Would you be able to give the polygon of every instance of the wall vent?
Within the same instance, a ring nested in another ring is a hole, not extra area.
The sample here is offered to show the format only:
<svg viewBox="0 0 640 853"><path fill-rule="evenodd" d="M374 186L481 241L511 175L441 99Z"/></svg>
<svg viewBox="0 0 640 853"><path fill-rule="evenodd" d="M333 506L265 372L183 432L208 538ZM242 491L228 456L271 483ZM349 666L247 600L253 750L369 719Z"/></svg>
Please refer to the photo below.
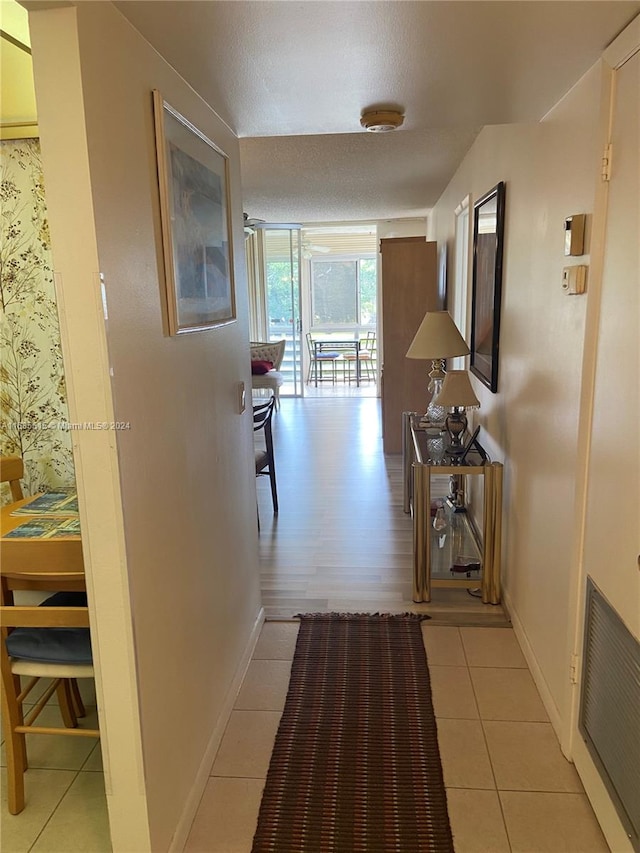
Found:
<svg viewBox="0 0 640 853"><path fill-rule="evenodd" d="M589 577L588 578L583 663L579 721L579 729L636 852L640 850L640 645Z"/></svg>

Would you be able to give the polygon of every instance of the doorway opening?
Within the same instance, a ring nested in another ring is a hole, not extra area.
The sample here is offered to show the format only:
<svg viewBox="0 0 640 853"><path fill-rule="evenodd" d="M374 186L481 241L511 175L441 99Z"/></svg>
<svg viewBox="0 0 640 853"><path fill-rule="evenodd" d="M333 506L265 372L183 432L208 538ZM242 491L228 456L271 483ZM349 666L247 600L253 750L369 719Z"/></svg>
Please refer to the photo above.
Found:
<svg viewBox="0 0 640 853"><path fill-rule="evenodd" d="M252 295L252 339L273 341L286 339L285 355L281 369L285 381L280 391L282 396L337 397L352 396L379 396L378 333L378 280L377 229L375 224L295 226L264 224L258 226L247 242L247 253Z"/></svg>

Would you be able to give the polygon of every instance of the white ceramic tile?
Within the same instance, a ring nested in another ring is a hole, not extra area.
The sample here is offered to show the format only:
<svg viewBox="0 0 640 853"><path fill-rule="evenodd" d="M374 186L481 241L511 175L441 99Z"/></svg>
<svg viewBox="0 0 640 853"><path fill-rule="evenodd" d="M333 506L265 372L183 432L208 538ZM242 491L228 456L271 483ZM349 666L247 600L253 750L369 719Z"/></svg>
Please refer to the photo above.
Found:
<svg viewBox="0 0 640 853"><path fill-rule="evenodd" d="M211 772L211 776L226 776L265 779L281 714L273 711L255 711L233 710Z"/></svg>
<svg viewBox="0 0 640 853"><path fill-rule="evenodd" d="M549 719L532 677L528 669L486 668L470 668L470 674L481 718L488 720L512 720L545 722Z"/></svg>
<svg viewBox="0 0 640 853"><path fill-rule="evenodd" d="M585 794L502 791L500 795L505 821L511 844L512 853L609 853L609 848L597 822L587 798Z"/></svg>
<svg viewBox="0 0 640 853"><path fill-rule="evenodd" d="M76 776L75 771L30 769L25 775L25 809L18 815L10 815L7 806L6 770L2 769L2 799L0 820L1 828L1 845L2 853L25 853L29 851L65 793L71 785Z"/></svg>
<svg viewBox="0 0 640 853"><path fill-rule="evenodd" d="M421 628L429 665L452 666L465 666L466 662L460 635L460 630L456 627L433 626L428 622L423 622Z"/></svg>
<svg viewBox="0 0 640 853"><path fill-rule="evenodd" d="M104 779L103 774L80 772L32 848L33 853L99 853L111 853L112 849L110 838Z"/></svg>
<svg viewBox="0 0 640 853"><path fill-rule="evenodd" d="M497 791L465 789L457 789L447 789L447 803L454 843L455 853L510 853L510 848L501 811Z"/></svg>
<svg viewBox="0 0 640 853"><path fill-rule="evenodd" d="M474 627L462 627L460 631L468 665L474 667L497 667L526 668L527 664L513 630L508 628Z"/></svg>
<svg viewBox="0 0 640 853"><path fill-rule="evenodd" d="M100 740L95 744L94 748L81 768L83 771L102 772L103 770L103 763L101 745Z"/></svg>
<svg viewBox="0 0 640 853"><path fill-rule="evenodd" d="M440 718L437 720L438 740L446 788L455 788L495 789L495 784L481 724L479 720L464 720Z"/></svg>
<svg viewBox="0 0 640 853"><path fill-rule="evenodd" d="M431 681L434 709L436 717L444 717L460 719L478 719L479 716L468 669L464 667L448 666L430 666L429 670Z"/></svg>
<svg viewBox="0 0 640 853"><path fill-rule="evenodd" d="M257 779L212 777L208 781L183 853L250 853L264 784L263 780Z"/></svg>
<svg viewBox="0 0 640 853"><path fill-rule="evenodd" d="M293 660L295 648L299 627L299 621L284 622L266 621L263 626L253 656L253 660L263 659L280 660Z"/></svg>
<svg viewBox="0 0 640 853"><path fill-rule="evenodd" d="M290 661L270 660L252 660L249 666L234 707L240 710L264 710L281 711L284 707L288 688L291 669Z"/></svg>
<svg viewBox="0 0 640 853"><path fill-rule="evenodd" d="M562 755L557 738L550 723L484 721L483 726L498 790L517 790L559 792L582 792L583 788L574 766Z"/></svg>

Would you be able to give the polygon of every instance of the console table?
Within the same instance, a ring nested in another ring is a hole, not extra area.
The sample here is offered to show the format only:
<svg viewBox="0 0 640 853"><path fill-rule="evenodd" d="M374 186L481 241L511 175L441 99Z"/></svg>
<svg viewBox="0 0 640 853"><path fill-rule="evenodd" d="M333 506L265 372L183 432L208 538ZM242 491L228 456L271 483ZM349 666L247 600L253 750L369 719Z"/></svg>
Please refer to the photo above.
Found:
<svg viewBox="0 0 640 853"><path fill-rule="evenodd" d="M403 412L403 427L404 511L413 515L413 601L430 602L432 588L443 587L480 588L483 603L500 603L501 536L503 464L489 461L478 445L470 449L463 462L446 454L439 465L429 459L427 431L420 424L420 416L412 412ZM438 516L435 530L431 496L431 479L432 475L445 475L455 478L456 494L444 500L436 511ZM481 530L475 525L473 507L466 506L469 477L481 477L482 512Z"/></svg>

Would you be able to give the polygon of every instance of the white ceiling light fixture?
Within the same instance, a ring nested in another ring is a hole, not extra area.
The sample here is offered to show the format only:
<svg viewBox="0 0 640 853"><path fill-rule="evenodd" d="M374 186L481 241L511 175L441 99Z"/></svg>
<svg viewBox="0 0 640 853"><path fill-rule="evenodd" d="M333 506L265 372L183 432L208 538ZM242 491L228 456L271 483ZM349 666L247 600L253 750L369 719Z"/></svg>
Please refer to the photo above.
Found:
<svg viewBox="0 0 640 853"><path fill-rule="evenodd" d="M400 112L395 110L387 109L385 110L377 110L365 111L362 115L360 121L361 125L369 132L390 132L400 127L404 121L404 115Z"/></svg>

